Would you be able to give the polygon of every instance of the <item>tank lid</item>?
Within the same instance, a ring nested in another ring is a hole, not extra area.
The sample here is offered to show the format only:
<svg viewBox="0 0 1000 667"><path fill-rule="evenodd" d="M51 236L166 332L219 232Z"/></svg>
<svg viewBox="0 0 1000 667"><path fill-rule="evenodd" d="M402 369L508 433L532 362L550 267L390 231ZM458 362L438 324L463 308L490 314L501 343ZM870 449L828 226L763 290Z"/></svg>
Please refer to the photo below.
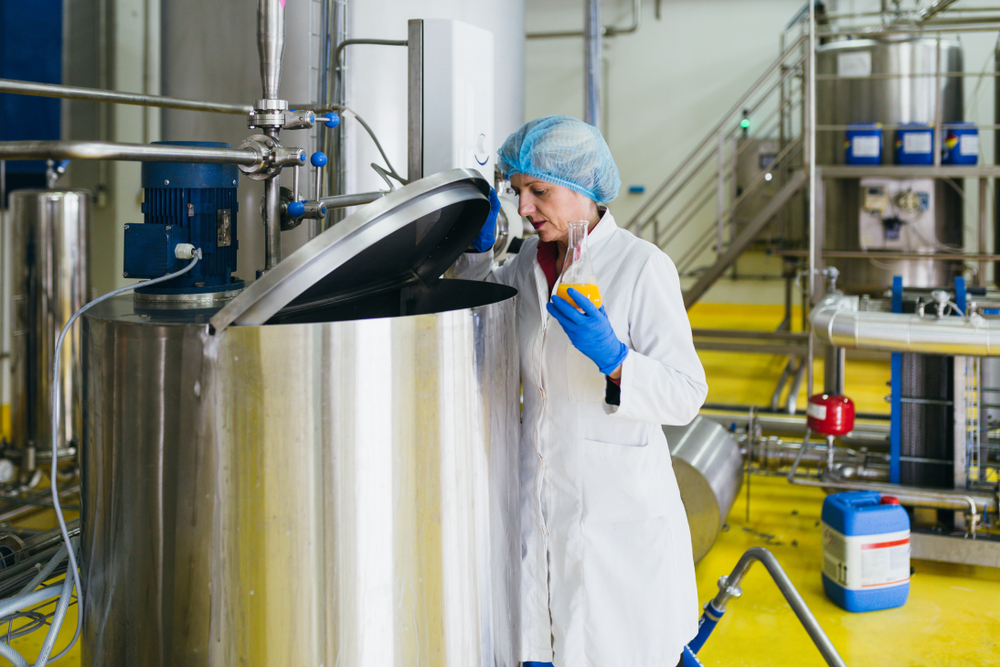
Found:
<svg viewBox="0 0 1000 667"><path fill-rule="evenodd" d="M430 285L436 282L477 236L489 214L489 184L478 171L467 169L454 169L415 181L362 208L305 244L252 284L210 319L214 329L219 332L230 325L262 325L286 306L301 308L327 306L356 299L375 292L418 282Z"/></svg>

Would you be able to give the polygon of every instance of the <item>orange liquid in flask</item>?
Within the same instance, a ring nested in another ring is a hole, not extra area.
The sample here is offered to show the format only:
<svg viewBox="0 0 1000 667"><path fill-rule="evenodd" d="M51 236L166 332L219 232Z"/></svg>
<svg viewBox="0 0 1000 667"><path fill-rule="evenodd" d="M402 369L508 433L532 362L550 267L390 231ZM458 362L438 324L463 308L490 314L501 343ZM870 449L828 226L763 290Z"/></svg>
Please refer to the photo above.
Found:
<svg viewBox="0 0 1000 667"><path fill-rule="evenodd" d="M567 291L571 288L588 298L598 309L603 305L598 286L594 284L563 283L558 286L556 294L567 301L572 305L576 304L574 300Z"/></svg>

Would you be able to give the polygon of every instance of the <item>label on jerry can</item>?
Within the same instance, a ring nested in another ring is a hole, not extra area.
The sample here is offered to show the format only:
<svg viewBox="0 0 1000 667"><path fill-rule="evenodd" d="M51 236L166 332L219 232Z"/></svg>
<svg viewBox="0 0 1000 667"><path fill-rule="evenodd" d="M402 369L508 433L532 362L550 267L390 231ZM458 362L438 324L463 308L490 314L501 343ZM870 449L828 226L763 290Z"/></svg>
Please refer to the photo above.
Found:
<svg viewBox="0 0 1000 667"><path fill-rule="evenodd" d="M910 547L908 530L872 535L846 536L823 523L823 573L840 587L852 590L868 590L901 584L909 580L909 563Z"/></svg>

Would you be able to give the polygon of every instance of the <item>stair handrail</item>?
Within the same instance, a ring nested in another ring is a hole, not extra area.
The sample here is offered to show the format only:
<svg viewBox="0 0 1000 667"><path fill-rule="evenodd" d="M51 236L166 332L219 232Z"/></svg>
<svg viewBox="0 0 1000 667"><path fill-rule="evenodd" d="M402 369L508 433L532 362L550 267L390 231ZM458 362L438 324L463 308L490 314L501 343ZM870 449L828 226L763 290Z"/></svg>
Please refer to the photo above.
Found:
<svg viewBox="0 0 1000 667"><path fill-rule="evenodd" d="M717 141L719 132L723 130L733 114L737 113L771 76L783 66L785 60L808 39L808 35L802 35L791 44L768 68L738 101L732 107L713 128L698 145L678 166L647 200L626 224L627 229L633 230L641 218L651 206L673 183L688 167L691 162L713 141Z"/></svg>

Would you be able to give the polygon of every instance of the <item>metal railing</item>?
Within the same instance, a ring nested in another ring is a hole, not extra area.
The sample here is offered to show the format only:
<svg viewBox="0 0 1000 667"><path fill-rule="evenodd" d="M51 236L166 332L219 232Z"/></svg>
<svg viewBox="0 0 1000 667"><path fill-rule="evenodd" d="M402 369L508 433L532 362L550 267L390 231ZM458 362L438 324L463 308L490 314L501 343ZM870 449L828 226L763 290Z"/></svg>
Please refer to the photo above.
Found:
<svg viewBox="0 0 1000 667"><path fill-rule="evenodd" d="M637 235L655 243L670 253L682 275L694 275L703 271L705 263L719 262L754 212L754 200L763 201L772 196L770 190L779 190L803 164L806 83L804 75L808 52L808 35L803 31L779 56L737 102L722 116L711 130L650 195L626 226ZM768 158L772 161L747 183L737 183L737 168L759 140L771 140L776 136L778 150ZM789 230L789 212L781 211L778 216ZM754 128L746 127L752 117Z"/></svg>

